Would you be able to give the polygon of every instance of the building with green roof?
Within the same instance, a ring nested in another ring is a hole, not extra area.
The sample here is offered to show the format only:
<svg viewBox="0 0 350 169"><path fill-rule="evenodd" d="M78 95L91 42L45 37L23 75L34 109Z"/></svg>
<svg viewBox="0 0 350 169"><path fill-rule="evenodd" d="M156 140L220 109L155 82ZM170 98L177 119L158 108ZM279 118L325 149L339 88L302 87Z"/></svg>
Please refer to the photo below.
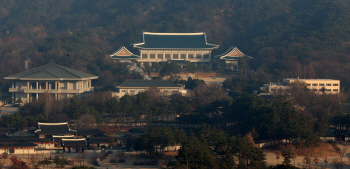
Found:
<svg viewBox="0 0 350 169"><path fill-rule="evenodd" d="M133 44L134 47L139 49L140 53L140 59L137 60L143 65L143 63L148 63L151 65L156 62L165 62L169 60L181 60L193 62L196 64L198 63L205 64L205 63L210 64L211 54L212 50L217 48L220 46L213 44L207 43L206 35L205 32L195 33L161 33L143 32L143 42Z"/></svg>
<svg viewBox="0 0 350 169"><path fill-rule="evenodd" d="M115 61L126 62L132 62L132 60L139 60L140 58L140 56L136 55L129 51L126 47L123 46L121 47L116 51L112 54L110 55L111 59Z"/></svg>
<svg viewBox="0 0 350 169"><path fill-rule="evenodd" d="M224 53L220 55L218 55L214 56L220 58L222 66L227 68L234 69L238 70L238 63L239 59L246 55L240 51L237 47L232 47ZM249 59L253 59L254 58L249 56Z"/></svg>
<svg viewBox="0 0 350 169"><path fill-rule="evenodd" d="M12 86L9 90L12 94L13 99L15 100L21 99L25 103L29 103L32 99L36 99L44 93L50 93L56 99L66 98L72 97L76 95L83 96L95 89L91 85L91 80L99 78L97 76L93 75L52 63L46 65L36 68L5 77L8 80L12 80Z"/></svg>
<svg viewBox="0 0 350 169"><path fill-rule="evenodd" d="M173 81L159 80L132 80L128 79L123 83L119 85L115 86L116 91L112 94L115 97L119 97L119 98L127 94L130 95L135 95L141 92L148 90L152 87L156 87L158 90L160 95L163 96L168 96L175 93L179 93L184 95L188 92L184 88L184 86L175 84Z"/></svg>

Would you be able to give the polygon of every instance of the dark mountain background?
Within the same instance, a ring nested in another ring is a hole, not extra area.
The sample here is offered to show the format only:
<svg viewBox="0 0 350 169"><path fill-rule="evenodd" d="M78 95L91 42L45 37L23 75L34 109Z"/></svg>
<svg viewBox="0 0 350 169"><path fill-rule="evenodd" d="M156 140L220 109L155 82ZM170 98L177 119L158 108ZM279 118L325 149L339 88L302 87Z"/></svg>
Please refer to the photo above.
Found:
<svg viewBox="0 0 350 169"><path fill-rule="evenodd" d="M107 0L100 1L84 0L32 0L28 1L14 0L1 0L0 5L0 81L2 86L7 84L3 77L24 70L24 61L30 59L30 67L35 67L52 62L95 74L107 79L123 79L137 76L127 73L125 65L112 63L106 54L110 54L123 45L135 52L131 47L130 43L142 42L142 31L159 32L206 32L208 42L221 45L219 49L213 51L213 55L222 53L232 46L236 46L244 53L255 58L250 63L250 68L259 74L260 82L277 81L287 77L340 79L345 91L350 84L350 7L350 1L346 0L216 0Z"/></svg>

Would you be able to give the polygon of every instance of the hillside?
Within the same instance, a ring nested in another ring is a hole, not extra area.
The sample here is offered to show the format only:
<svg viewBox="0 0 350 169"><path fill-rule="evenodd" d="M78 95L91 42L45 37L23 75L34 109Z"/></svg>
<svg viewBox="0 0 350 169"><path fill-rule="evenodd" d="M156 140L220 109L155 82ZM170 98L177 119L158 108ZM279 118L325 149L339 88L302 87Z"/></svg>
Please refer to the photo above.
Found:
<svg viewBox="0 0 350 169"><path fill-rule="evenodd" d="M209 42L220 45L219 49L213 51L213 55L222 53L232 46L236 46L244 53L254 57L249 67L266 75L262 82L290 77L313 78L329 78L340 79L343 87L348 88L350 81L349 71L350 51L350 14L349 1L343 0L272 0L268 1L258 0L249 0L245 1L235 0L200 0L187 1L183 0L172 1L168 0L110 0L98 1L76 0L63 0L59 1L41 0L24 1L14 0L5 0L0 2L0 82L6 84L2 77L24 70L24 60L30 59L32 68L49 62L53 62L98 75L107 75L120 80L135 76L127 74L125 66L112 64L106 56L123 45L128 47L130 43L142 42L142 31L159 32L200 32L205 31Z"/></svg>

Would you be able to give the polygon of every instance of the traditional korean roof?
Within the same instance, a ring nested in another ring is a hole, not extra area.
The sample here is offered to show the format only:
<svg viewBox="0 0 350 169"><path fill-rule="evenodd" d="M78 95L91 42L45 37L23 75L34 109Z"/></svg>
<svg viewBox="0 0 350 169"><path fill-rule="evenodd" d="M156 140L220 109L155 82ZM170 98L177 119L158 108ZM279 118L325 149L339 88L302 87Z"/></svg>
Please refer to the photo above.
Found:
<svg viewBox="0 0 350 169"><path fill-rule="evenodd" d="M134 54L128 50L128 49L123 46L121 47L116 51L112 54L109 56L113 59L137 59L141 57L139 56Z"/></svg>
<svg viewBox="0 0 350 169"><path fill-rule="evenodd" d="M63 140L61 139L73 139L74 137L74 135L64 136L54 135L53 134L52 139L54 142L59 142Z"/></svg>
<svg viewBox="0 0 350 169"><path fill-rule="evenodd" d="M104 132L97 128L95 129L77 129L77 135L93 135L101 133L105 133Z"/></svg>
<svg viewBox="0 0 350 169"><path fill-rule="evenodd" d="M141 130L133 128L127 131L130 133L137 134L144 134L145 132Z"/></svg>
<svg viewBox="0 0 350 169"><path fill-rule="evenodd" d="M160 80L132 80L128 79L123 83L115 87L120 88L148 88L154 86L158 87L174 88L178 88L183 86L176 85L174 82L170 81Z"/></svg>
<svg viewBox="0 0 350 169"><path fill-rule="evenodd" d="M220 57L220 59L230 59L237 60L245 55L236 47L231 47L229 50L224 53L220 55L216 55L215 57ZM253 58L251 57L250 57L251 59Z"/></svg>
<svg viewBox="0 0 350 169"><path fill-rule="evenodd" d="M34 132L34 133L43 134L51 134L55 135L62 134L71 134L76 133L76 130L71 130L68 125L68 122L60 123L42 123L38 122L38 127Z"/></svg>
<svg viewBox="0 0 350 169"><path fill-rule="evenodd" d="M16 138L10 137L12 138L0 138L0 143L13 143L20 142L24 140L28 142L38 143L43 142L45 142L46 139L38 138Z"/></svg>
<svg viewBox="0 0 350 169"><path fill-rule="evenodd" d="M108 143L109 142L107 137L90 137L89 139L88 137L88 142L91 143Z"/></svg>
<svg viewBox="0 0 350 169"><path fill-rule="evenodd" d="M94 75L79 71L53 63L49 63L49 64L36 68L32 69L19 73L5 77L5 79L10 79L29 80L81 80L96 79L99 77Z"/></svg>
<svg viewBox="0 0 350 169"><path fill-rule="evenodd" d="M132 45L136 48L143 49L214 49L219 47L219 45L218 45L207 43L206 36L205 32L195 33L161 33L143 32L143 42Z"/></svg>
<svg viewBox="0 0 350 169"><path fill-rule="evenodd" d="M10 138L6 138L4 139L0 139L0 147L34 147L38 145L33 142L40 142L37 140L26 139L14 138L16 139Z"/></svg>
<svg viewBox="0 0 350 169"><path fill-rule="evenodd" d="M86 139L84 138L80 139L62 139L62 145L65 146L86 146Z"/></svg>

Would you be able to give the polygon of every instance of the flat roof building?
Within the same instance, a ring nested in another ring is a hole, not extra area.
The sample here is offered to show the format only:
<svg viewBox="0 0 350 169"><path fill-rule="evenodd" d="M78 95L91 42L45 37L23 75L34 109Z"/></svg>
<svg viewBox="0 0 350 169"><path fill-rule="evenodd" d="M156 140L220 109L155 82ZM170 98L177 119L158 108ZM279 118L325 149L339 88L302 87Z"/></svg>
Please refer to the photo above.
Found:
<svg viewBox="0 0 350 169"><path fill-rule="evenodd" d="M280 83L276 83L264 84L264 86L260 88L263 91L272 95L285 95L290 94L290 85L298 81L305 82L307 89L317 93L336 94L340 93L340 80L328 79L308 79L290 78L286 78Z"/></svg>

